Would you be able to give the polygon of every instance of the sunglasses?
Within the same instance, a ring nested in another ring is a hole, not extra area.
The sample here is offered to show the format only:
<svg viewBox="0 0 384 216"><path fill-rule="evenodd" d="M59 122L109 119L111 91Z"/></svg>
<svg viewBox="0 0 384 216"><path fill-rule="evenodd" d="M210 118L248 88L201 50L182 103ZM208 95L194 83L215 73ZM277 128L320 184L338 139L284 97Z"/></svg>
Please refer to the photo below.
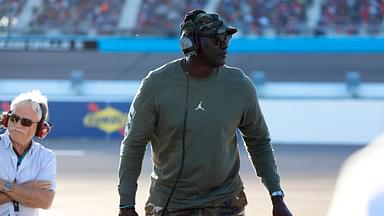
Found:
<svg viewBox="0 0 384 216"><path fill-rule="evenodd" d="M40 122L35 122L27 118L22 118L19 116L13 113L11 114L9 114L9 120L15 124L20 121L21 125L25 127L29 127L33 125L31 124L38 123Z"/></svg>
<svg viewBox="0 0 384 216"><path fill-rule="evenodd" d="M200 37L211 38L215 40L215 44L217 45L224 46L222 45L226 45L230 42L229 41L232 37L232 35L231 34L223 33L222 34L212 35L199 35Z"/></svg>

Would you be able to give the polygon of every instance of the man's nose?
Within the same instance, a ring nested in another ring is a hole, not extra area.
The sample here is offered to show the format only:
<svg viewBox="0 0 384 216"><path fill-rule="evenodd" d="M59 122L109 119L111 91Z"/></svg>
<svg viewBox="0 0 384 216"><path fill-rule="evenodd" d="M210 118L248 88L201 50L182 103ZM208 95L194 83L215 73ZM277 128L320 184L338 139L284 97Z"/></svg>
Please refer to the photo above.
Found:
<svg viewBox="0 0 384 216"><path fill-rule="evenodd" d="M228 47L228 43L221 43L220 41L220 48L223 49L227 49Z"/></svg>
<svg viewBox="0 0 384 216"><path fill-rule="evenodd" d="M225 39L219 41L220 48L224 49L228 48L229 42L229 38L225 38Z"/></svg>

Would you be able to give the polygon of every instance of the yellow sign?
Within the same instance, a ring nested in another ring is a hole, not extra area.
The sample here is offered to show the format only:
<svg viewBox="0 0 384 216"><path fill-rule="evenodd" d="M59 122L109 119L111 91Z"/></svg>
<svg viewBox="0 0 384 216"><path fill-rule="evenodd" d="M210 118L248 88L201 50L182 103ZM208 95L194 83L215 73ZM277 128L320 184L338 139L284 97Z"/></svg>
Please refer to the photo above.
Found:
<svg viewBox="0 0 384 216"><path fill-rule="evenodd" d="M87 127L94 127L99 129L107 133L111 133L116 131L124 127L127 120L127 113L124 113L112 107L108 107L96 112L89 113L84 117L83 122L84 126Z"/></svg>

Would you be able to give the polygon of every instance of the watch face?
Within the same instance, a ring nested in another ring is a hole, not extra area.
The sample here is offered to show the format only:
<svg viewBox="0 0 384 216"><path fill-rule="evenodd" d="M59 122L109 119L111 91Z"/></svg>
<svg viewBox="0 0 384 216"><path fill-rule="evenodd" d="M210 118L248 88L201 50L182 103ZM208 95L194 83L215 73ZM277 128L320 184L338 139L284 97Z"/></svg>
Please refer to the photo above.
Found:
<svg viewBox="0 0 384 216"><path fill-rule="evenodd" d="M10 192L11 191L13 186L12 182L6 181L8 182L5 182L3 186L3 190L6 192Z"/></svg>
<svg viewBox="0 0 384 216"><path fill-rule="evenodd" d="M284 195L283 191L275 191L270 195L273 196L284 196Z"/></svg>

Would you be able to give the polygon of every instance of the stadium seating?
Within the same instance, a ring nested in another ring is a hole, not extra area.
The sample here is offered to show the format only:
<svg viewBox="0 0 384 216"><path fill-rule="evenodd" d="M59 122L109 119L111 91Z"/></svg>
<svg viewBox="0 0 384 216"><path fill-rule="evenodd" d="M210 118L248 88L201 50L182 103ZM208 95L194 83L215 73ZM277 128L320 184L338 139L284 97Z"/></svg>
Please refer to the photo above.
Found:
<svg viewBox="0 0 384 216"><path fill-rule="evenodd" d="M149 36L177 36L179 32L179 25L187 11L197 8L201 8L220 13L229 24L239 28L239 35L254 36L331 35L384 35L384 0L263 0L241 0L237 1L225 0L105 0L42 0L38 5L31 8L31 15L26 25L18 29L20 34L67 35L119 35L128 36L132 35ZM6 17L18 18L25 10L27 2L39 2L34 0L0 0L0 28L3 22L3 32ZM124 29L121 23L132 21L132 25L126 25Z"/></svg>
<svg viewBox="0 0 384 216"><path fill-rule="evenodd" d="M0 36L2 32L6 32L9 27L13 25L16 21L17 17L20 15L21 11L25 4L27 0L18 0L20 1L14 0L0 0Z"/></svg>
<svg viewBox="0 0 384 216"><path fill-rule="evenodd" d="M178 35L179 31L179 26L183 18L185 13L196 8L204 8L207 3L207 0L193 0L185 1L185 4L180 4L180 1L170 0L143 0L134 33L142 35L158 35L173 36Z"/></svg>
<svg viewBox="0 0 384 216"><path fill-rule="evenodd" d="M248 35L294 35L303 34L305 31L306 15L306 11L311 0L290 0L282 1L244 0L238 1L222 0L218 8L218 12L223 15L230 24L240 27L243 34Z"/></svg>
<svg viewBox="0 0 384 216"><path fill-rule="evenodd" d="M20 14L21 10L25 4L26 0L22 0L16 1L18 0L0 0L0 18L4 16L11 17L16 17Z"/></svg>
<svg viewBox="0 0 384 216"><path fill-rule="evenodd" d="M55 33L56 30L59 34L80 35L90 35L94 34L101 35L110 35L116 33L117 27L121 12L122 6L125 0L84 0L80 1L74 0L43 0L41 7L35 9L34 13L35 15L30 23L30 33L38 33L42 34L47 33Z"/></svg>
<svg viewBox="0 0 384 216"><path fill-rule="evenodd" d="M380 0L324 0L321 9L321 16L319 23L318 30L321 30L323 34L334 35L334 34L353 35L372 35L383 34L384 1Z"/></svg>

